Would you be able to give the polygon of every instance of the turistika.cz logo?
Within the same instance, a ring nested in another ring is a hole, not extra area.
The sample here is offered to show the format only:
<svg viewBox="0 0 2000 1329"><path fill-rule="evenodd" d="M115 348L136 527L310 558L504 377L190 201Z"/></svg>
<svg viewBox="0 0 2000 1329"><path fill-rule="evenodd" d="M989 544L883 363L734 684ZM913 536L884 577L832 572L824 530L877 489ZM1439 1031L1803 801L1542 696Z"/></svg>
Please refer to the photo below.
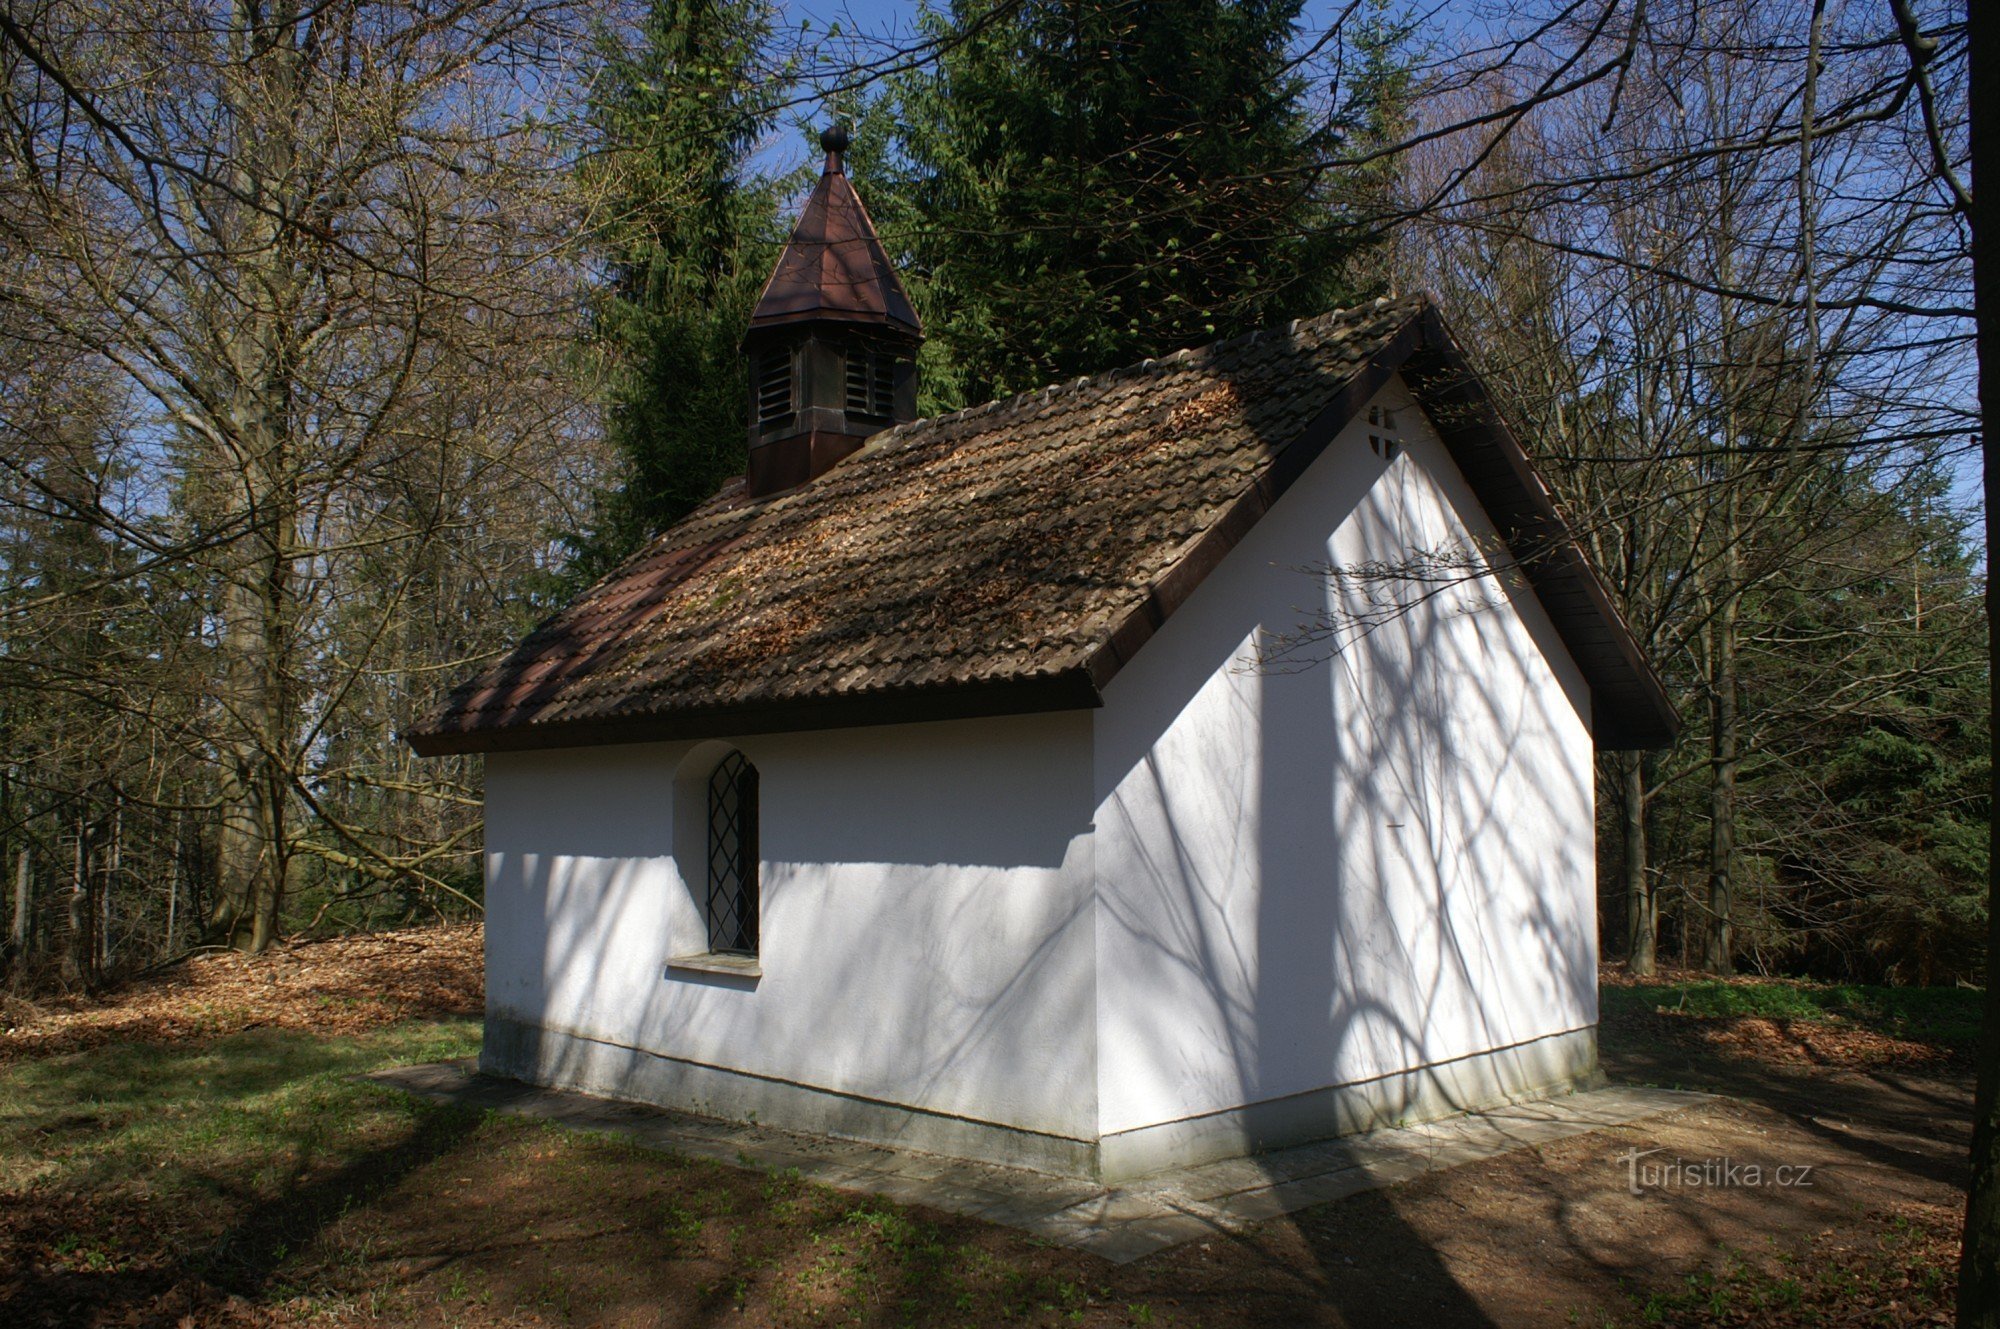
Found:
<svg viewBox="0 0 2000 1329"><path fill-rule="evenodd" d="M1665 1150L1656 1148L1648 1150L1629 1150L1614 1159L1626 1168L1628 1192L1637 1197L1649 1190L1747 1188L1797 1188L1813 1186L1814 1164L1772 1164L1721 1157L1691 1159L1679 1157L1658 1158Z"/></svg>

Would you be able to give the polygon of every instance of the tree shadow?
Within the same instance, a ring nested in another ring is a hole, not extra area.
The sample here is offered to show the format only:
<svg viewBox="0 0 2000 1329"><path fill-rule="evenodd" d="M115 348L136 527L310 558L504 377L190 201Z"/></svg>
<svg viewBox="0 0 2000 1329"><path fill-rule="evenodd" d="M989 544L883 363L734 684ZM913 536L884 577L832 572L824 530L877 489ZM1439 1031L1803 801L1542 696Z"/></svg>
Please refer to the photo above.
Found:
<svg viewBox="0 0 2000 1329"><path fill-rule="evenodd" d="M1371 385L1310 463L1285 462L1297 478L1108 688L1098 724L1098 884L1102 1082L1125 1090L1104 1103L1105 1131L1142 1131L1190 1113L1236 1114L1248 1146L1265 1148L1489 1105L1497 1072L1473 1058L1560 1058L1597 1023L1589 692L1552 622L1526 587L1491 576L1432 595L1305 668L1273 669L1262 645L1353 609L1338 583L1283 571L1387 560L1447 541L1488 548L1497 536L1447 449L1394 379ZM1313 1298L1355 1324L1414 1320L1479 1326L1491 1319L1430 1242L1399 1216L1393 1190L1337 1202L1368 1214L1370 1266L1358 1270L1328 1224L1307 1214L1297 1225L1317 1265ZM1337 402L1354 384L1317 380L1305 356L1281 377L1303 400ZM1377 391L1405 422L1397 447L1382 448L1369 409ZM1273 433L1264 446L1282 456L1295 437Z"/></svg>
<svg viewBox="0 0 2000 1329"><path fill-rule="evenodd" d="M409 1127L395 1140L353 1158L331 1173L308 1180L295 1177L281 1194L252 1207L190 1265L201 1277L236 1295L254 1298L265 1291L283 1261L312 1243L330 1225L349 1212L366 1205L421 1170L457 1151L480 1126L484 1115L476 1110L449 1105L417 1104Z"/></svg>
<svg viewBox="0 0 2000 1329"><path fill-rule="evenodd" d="M294 1153L293 1173L273 1194L257 1195L252 1184L161 1158L158 1167L181 1167L172 1179L156 1186L90 1182L88 1170L75 1187L13 1195L4 1233L12 1267L0 1290L9 1323L178 1325L187 1315L204 1324L260 1319L230 1298L256 1299L268 1292L285 1262L313 1244L329 1225L459 1148L483 1120L478 1111L412 1102L410 1120L392 1139L350 1155L331 1171L314 1174L299 1142L260 1131L257 1142L275 1159ZM295 1072L246 1054L210 1085L224 1102L234 1093L265 1093L297 1077ZM188 1241L189 1216L199 1209L164 1215L159 1206L196 1203L202 1194L214 1195L236 1212L225 1229L211 1240ZM86 1113L55 1121L45 1133L56 1149L64 1139L103 1131L108 1122Z"/></svg>
<svg viewBox="0 0 2000 1329"><path fill-rule="evenodd" d="M1606 1070L1618 1080L1699 1089L1769 1108L1809 1133L1865 1162L1957 1187L1965 1184L1964 1149L1970 1146L1971 1094L1969 1071L1962 1080L1927 1079L1814 1065L1793 1066L1710 1051L1700 1052L1634 1036L1606 1041Z"/></svg>

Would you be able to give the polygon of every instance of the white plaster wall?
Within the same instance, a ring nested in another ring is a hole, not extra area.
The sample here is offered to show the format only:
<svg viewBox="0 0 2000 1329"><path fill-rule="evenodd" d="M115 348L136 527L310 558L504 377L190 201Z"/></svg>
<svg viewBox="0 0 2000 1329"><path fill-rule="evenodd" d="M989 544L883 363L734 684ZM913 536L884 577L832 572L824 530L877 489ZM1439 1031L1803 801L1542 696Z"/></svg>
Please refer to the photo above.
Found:
<svg viewBox="0 0 2000 1329"><path fill-rule="evenodd" d="M1494 535L1476 501L1399 381L1377 400L1394 408L1403 455L1386 464L1369 449L1366 413L1338 438L1109 687L1095 726L1101 1128L1107 1134L1397 1072L1596 1023L1592 750L1587 687L1531 592L1494 581L1448 588L1294 673L1251 665L1254 647L1341 608L1366 613L1368 597L1408 593L1378 579L1342 595L1305 569L1389 560Z"/></svg>
<svg viewBox="0 0 2000 1329"><path fill-rule="evenodd" d="M1096 1136L1089 715L1072 713L740 738L734 742L761 772L762 978L757 983L666 969L668 957L707 949L703 917L674 860L674 772L695 744L657 744L491 755L486 768L488 1010L511 1019L774 1079L1084 1140Z"/></svg>

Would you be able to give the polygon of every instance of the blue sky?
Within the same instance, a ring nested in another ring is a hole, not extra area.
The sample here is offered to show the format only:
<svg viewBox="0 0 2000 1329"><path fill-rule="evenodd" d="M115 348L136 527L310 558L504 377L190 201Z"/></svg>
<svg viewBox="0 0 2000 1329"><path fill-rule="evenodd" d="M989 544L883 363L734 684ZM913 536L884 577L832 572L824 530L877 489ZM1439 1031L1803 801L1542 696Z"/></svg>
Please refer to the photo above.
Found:
<svg viewBox="0 0 2000 1329"><path fill-rule="evenodd" d="M890 35L907 28L909 15L915 12L917 6L907 0L795 0L785 8L795 20L804 16L813 19L823 27L828 21L839 19L846 26L871 34L878 33Z"/></svg>

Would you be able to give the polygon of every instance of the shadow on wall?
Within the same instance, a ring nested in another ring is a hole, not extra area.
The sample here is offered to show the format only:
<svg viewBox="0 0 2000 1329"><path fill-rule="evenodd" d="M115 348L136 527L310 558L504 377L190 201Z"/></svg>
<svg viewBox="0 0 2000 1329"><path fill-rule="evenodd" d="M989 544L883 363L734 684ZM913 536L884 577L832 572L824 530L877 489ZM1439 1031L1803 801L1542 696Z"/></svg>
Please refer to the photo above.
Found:
<svg viewBox="0 0 2000 1329"><path fill-rule="evenodd" d="M504 790L492 842L532 844L534 854L560 858L670 858L675 839L700 827L669 824L677 783L696 791L722 753L739 749L775 784L765 789L764 859L779 863L833 863L1061 868L1073 840L1090 829L1093 806L1089 765L1065 759L1088 745L1088 713L1079 712L746 736L726 742L651 743L498 754L487 759L502 786L514 765L531 763L537 787L512 798Z"/></svg>
<svg viewBox="0 0 2000 1329"><path fill-rule="evenodd" d="M1059 713L743 739L745 753L767 752L784 772L785 785L766 794L773 813L766 826L765 857L776 864L832 863L1061 869L1077 837L1089 833L1093 813L1087 716Z"/></svg>
<svg viewBox="0 0 2000 1329"><path fill-rule="evenodd" d="M1230 1084L1214 1073L1203 1106L1218 1109L1472 1054L1595 1023L1592 830L1587 691L1531 593L1491 581L1444 594L1364 635L1306 671L1277 673L1255 667L1257 644L1326 614L1356 614L1340 589L1291 569L1385 559L1487 526L1433 435L1385 464L1350 430L1281 501L1111 688L1099 740L1100 872L1107 880L1107 924L1134 952L1133 983L1184 992L1209 1048L1231 1063ZM1141 1014L1131 1027L1157 1042L1142 1055L1170 1079L1192 1061L1182 1027Z"/></svg>
<svg viewBox="0 0 2000 1329"><path fill-rule="evenodd" d="M1423 1066L1595 1023L1594 828L1587 697L1555 633L1531 594L1489 578L1448 592L1367 632L1309 672L1317 723L1304 726L1281 698L1293 675L1267 678L1263 778L1274 787L1310 774L1298 808L1328 808L1339 848L1312 890L1265 889L1259 896L1259 1083L1278 1093L1298 1090L1292 1049L1318 1045L1331 1069ZM1485 534L1486 522L1434 440L1390 461L1329 552L1338 565L1397 558L1415 542L1434 547L1460 533ZM1281 828L1268 818L1259 860L1273 873L1299 873ZM1324 586L1324 610L1335 619L1360 617L1369 588ZM1450 1080L1432 1074L1407 1092L1465 1108Z"/></svg>
<svg viewBox="0 0 2000 1329"><path fill-rule="evenodd" d="M1124 948L1125 973L1104 980L1173 993L1172 1013L1138 1010L1108 1024L1103 1055L1165 1101L1189 1092L1211 1111L1434 1064L1596 1023L1592 782L1587 690L1532 592L1491 579L1441 595L1300 672L1264 672L1253 665L1259 642L1296 635L1303 624L1363 609L1342 599L1371 592L1284 570L1385 560L1492 530L1442 445L1410 410L1413 444L1388 461L1368 449L1363 428L1343 433L1112 686L1098 749L1100 872L1108 880L1100 954ZM1384 1086L1388 1121L1422 1103L1467 1108L1464 1081L1435 1068ZM1463 1295L1441 1310L1446 1323L1486 1323L1476 1303ZM1329 1299L1340 1302L1340 1263L1323 1260ZM1126 1129L1164 1118L1136 1107ZM1112 848L1105 828L1124 827L1124 842Z"/></svg>

